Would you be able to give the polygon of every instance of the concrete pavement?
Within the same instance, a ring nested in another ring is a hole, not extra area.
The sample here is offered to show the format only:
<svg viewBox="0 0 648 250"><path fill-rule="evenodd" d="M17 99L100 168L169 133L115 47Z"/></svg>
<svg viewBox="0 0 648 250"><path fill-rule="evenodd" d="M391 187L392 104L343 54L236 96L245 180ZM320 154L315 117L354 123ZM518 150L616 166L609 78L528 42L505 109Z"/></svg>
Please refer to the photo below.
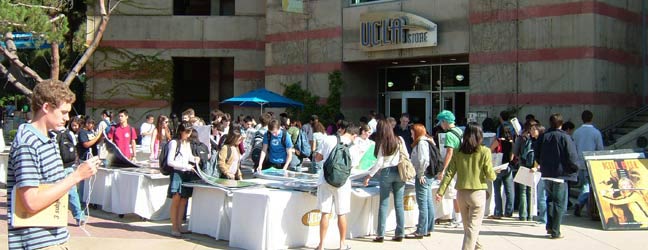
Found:
<svg viewBox="0 0 648 250"><path fill-rule="evenodd" d="M648 249L648 231L603 231L600 222L592 221L587 218L574 217L569 214L565 216L564 223L562 230L565 238L557 240L548 239L545 234L544 225L538 225L532 222L520 222L512 218L500 220L493 220L485 219L480 236L480 240L485 249L496 249L501 250L510 249L539 250L565 249L574 250L582 249L591 250L624 249ZM187 249L231 249L226 241L217 241L207 236L195 234L189 235L182 239L171 238L168 233L170 229L169 221L156 222L142 221L137 215L126 215L123 219L114 214L106 213L100 210L90 209L91 217L87 225L83 228L72 225L74 220L70 220L69 228L71 235L70 243L75 250L88 249L98 250L129 249L182 250ZM462 228L451 228L446 225L437 225L432 236L421 240L406 240L399 242L386 241L382 244L370 242L373 237L357 238L348 240L348 245L355 249L405 249L409 250L428 249L460 249L463 233ZM6 205L6 198L3 191L0 200L0 217L4 220L0 225L0 240L7 242ZM330 244L326 249L335 249L338 247ZM393 235L393 231L388 233L386 239ZM406 232L412 232L414 228L408 228ZM0 249L7 248L3 244Z"/></svg>

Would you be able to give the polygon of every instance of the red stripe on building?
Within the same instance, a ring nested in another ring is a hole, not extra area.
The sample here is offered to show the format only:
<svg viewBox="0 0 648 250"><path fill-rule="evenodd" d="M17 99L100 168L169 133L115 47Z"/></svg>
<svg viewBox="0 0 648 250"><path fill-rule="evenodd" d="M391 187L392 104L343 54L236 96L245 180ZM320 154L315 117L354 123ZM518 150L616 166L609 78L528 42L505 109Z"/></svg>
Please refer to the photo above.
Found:
<svg viewBox="0 0 648 250"><path fill-rule="evenodd" d="M493 105L605 105L621 107L636 107L640 104L641 98L634 94L603 92L561 92L559 93L521 93L517 95L517 103L516 100L516 95L511 93L470 94L470 105L480 105L484 106Z"/></svg>
<svg viewBox="0 0 648 250"><path fill-rule="evenodd" d="M619 50L599 47L574 47L570 48L556 48L529 50L494 52L471 53L469 58L470 64L495 64L521 62L544 61L557 61L562 60L585 59L590 58L610 61L621 64L625 64L636 65L641 63L640 56Z"/></svg>
<svg viewBox="0 0 648 250"><path fill-rule="evenodd" d="M103 40L99 45L103 47L111 47L129 49L230 49L253 50L265 50L265 43L262 41L247 40L235 41L162 41L140 40Z"/></svg>
<svg viewBox="0 0 648 250"><path fill-rule="evenodd" d="M617 7L598 1L583 1L579 2L565 3L526 7L518 9L499 10L486 12L470 12L469 19L471 24L475 24L495 22L499 22L555 16L559 16L583 14L597 14L621 20L625 22L637 24L641 24L641 14L622 8Z"/></svg>
<svg viewBox="0 0 648 250"><path fill-rule="evenodd" d="M112 109L117 108L122 108L126 107L131 108L162 108L167 107L170 105L168 101L164 100L145 100L127 99L98 99L90 100L86 102L86 106L90 108L108 108Z"/></svg>
<svg viewBox="0 0 648 250"><path fill-rule="evenodd" d="M235 79L248 80L261 80L265 78L265 72L263 71L234 71L233 75Z"/></svg>
<svg viewBox="0 0 648 250"><path fill-rule="evenodd" d="M328 28L315 30L303 31L288 32L271 34L265 36L265 41L269 43L277 42L292 41L302 40L309 39L320 39L337 38L342 36L342 27L335 27L333 28Z"/></svg>
<svg viewBox="0 0 648 250"><path fill-rule="evenodd" d="M303 64L295 65L285 65L271 66L267 66L265 72L266 75L281 75L302 74L306 72L315 73L328 73L333 71L342 69L342 62L333 62L331 63L325 63L302 65Z"/></svg>

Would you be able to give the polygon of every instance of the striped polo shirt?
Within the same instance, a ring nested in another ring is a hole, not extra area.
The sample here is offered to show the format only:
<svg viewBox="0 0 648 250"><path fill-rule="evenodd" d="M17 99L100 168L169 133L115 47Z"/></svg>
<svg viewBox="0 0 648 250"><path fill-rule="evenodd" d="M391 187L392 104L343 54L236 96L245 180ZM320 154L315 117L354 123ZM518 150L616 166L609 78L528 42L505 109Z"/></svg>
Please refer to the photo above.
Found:
<svg viewBox="0 0 648 250"><path fill-rule="evenodd" d="M13 142L9 156L7 180L8 232L9 249L38 249L43 247L65 243L69 239L69 234L66 227L54 228L38 228L34 227L18 228L13 228L12 223L12 196L14 185L16 188L27 187L37 187L41 184L55 183L65 178L63 166L54 134L44 135L40 132L31 124L23 124L19 128L15 138Z"/></svg>

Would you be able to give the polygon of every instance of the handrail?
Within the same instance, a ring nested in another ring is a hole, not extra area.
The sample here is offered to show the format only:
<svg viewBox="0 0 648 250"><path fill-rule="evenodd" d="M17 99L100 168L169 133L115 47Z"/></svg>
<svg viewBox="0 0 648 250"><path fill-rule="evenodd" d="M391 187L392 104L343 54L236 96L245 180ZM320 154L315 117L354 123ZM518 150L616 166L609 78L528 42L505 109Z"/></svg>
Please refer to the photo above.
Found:
<svg viewBox="0 0 648 250"><path fill-rule="evenodd" d="M648 111L648 105L646 105L626 115L619 120L609 125L603 129L601 131L602 135L607 133L611 130L621 125L635 117L638 114Z"/></svg>

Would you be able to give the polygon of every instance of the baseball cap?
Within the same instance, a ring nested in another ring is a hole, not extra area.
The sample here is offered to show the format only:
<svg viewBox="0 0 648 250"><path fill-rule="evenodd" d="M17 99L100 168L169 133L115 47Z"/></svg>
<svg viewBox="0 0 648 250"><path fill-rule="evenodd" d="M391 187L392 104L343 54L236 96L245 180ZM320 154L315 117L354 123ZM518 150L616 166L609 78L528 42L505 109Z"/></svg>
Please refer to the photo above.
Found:
<svg viewBox="0 0 648 250"><path fill-rule="evenodd" d="M441 125L442 122L445 121L451 124L455 123L455 118L454 114L450 111L446 110L442 110L437 116L438 123L435 125L437 126Z"/></svg>

